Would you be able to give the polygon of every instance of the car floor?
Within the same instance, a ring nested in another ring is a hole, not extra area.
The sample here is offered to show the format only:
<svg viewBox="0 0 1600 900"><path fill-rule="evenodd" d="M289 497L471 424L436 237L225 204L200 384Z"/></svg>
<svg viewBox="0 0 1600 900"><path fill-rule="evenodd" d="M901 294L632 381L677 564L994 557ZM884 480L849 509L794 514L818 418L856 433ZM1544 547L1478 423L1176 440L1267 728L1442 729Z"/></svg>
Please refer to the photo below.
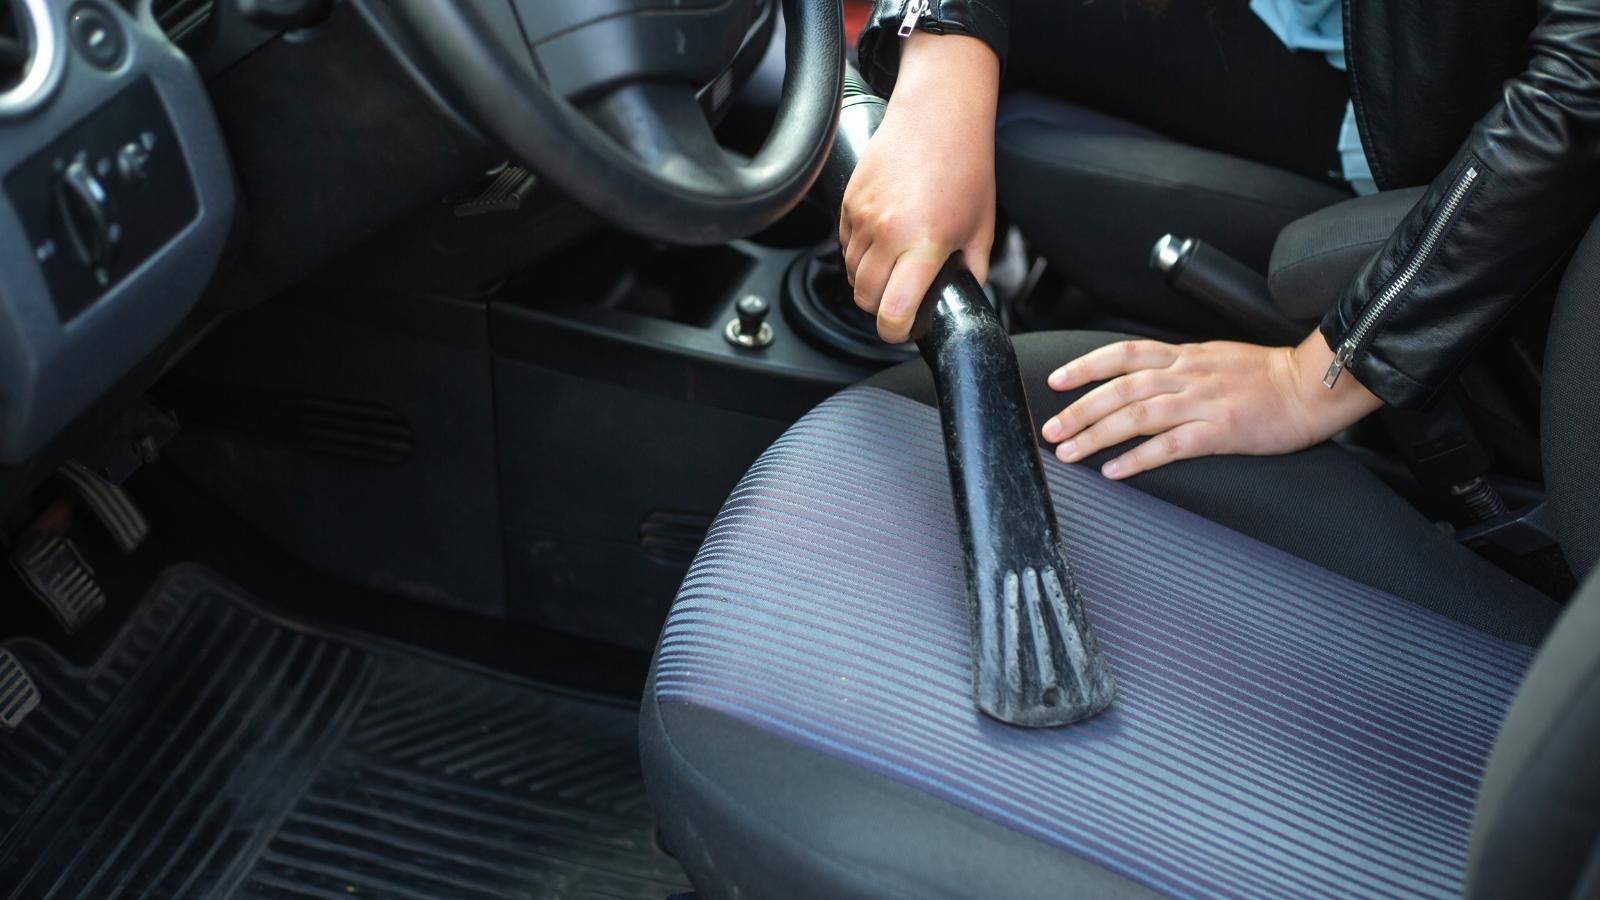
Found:
<svg viewBox="0 0 1600 900"><path fill-rule="evenodd" d="M99 642L14 637L0 644L25 669L41 700L13 732L0 731L0 897L138 897L663 898L689 889L679 865L659 848L638 765L636 661L592 653L589 673L569 662L586 648L505 627L527 664L497 666L494 640L466 641L477 653L453 653L449 634L484 632L482 621L454 627L408 613L374 614L373 599L350 587L344 602L330 599L330 584L266 554L198 553L208 564L170 561L174 543L194 548L193 533L223 534L191 508L177 510L193 529L171 521L172 509L155 511L169 526L141 562L149 571L139 601L108 607ZM390 622L388 636L347 624L359 619ZM441 637L426 649L405 638L405 629Z"/></svg>

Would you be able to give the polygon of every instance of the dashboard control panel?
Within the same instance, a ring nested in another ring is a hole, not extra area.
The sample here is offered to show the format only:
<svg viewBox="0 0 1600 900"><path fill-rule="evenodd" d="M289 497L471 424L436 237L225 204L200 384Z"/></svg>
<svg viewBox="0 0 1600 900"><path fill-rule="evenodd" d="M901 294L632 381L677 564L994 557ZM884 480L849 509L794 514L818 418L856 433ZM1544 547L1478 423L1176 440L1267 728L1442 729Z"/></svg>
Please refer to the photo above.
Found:
<svg viewBox="0 0 1600 900"><path fill-rule="evenodd" d="M232 228L237 195L231 165L205 82L189 58L169 40L147 10L139 16L108 0L0 0L12 12L10 29L0 16L0 75L11 73L0 85L0 468L26 463L175 335L211 281Z"/></svg>
<svg viewBox="0 0 1600 900"><path fill-rule="evenodd" d="M34 258L44 273L54 307L63 322L70 320L129 274L194 220L198 210L187 164L154 89L146 80L127 88L5 176L4 188L28 237Z"/></svg>

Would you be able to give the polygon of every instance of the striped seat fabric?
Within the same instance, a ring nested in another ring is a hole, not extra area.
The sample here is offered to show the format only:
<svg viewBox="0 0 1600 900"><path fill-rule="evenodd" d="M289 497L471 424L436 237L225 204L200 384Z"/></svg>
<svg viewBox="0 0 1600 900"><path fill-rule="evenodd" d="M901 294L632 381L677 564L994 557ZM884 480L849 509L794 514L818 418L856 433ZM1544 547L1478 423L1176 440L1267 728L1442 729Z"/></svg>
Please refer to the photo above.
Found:
<svg viewBox="0 0 1600 900"><path fill-rule="evenodd" d="M664 633L655 670L655 702L702 706L946 801L1162 893L1190 896L1447 896L1460 894L1477 789L1498 726L1533 652L1321 569L1082 468L1046 461L1064 537L1120 689L1113 710L1084 724L1052 730L1021 730L988 720L973 709L959 543L934 409L890 393L856 387L819 406L764 455L729 499L683 586Z"/></svg>

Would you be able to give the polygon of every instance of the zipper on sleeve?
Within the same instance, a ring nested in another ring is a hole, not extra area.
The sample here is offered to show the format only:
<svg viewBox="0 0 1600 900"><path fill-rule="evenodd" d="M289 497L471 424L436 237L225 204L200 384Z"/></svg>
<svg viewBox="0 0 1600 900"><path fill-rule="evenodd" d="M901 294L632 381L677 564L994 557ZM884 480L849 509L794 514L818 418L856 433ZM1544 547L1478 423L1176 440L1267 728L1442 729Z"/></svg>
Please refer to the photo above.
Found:
<svg viewBox="0 0 1600 900"><path fill-rule="evenodd" d="M907 0L904 16L897 31L897 36L901 38L910 37L920 19L929 14L931 7L931 0Z"/></svg>
<svg viewBox="0 0 1600 900"><path fill-rule="evenodd" d="M1352 361L1378 320L1392 303L1407 290L1425 266L1461 204L1479 178L1478 166L1469 164L1447 194L1405 263L1366 308L1339 347L1323 379L1323 385L1329 389L1334 388L1342 372Z"/></svg>

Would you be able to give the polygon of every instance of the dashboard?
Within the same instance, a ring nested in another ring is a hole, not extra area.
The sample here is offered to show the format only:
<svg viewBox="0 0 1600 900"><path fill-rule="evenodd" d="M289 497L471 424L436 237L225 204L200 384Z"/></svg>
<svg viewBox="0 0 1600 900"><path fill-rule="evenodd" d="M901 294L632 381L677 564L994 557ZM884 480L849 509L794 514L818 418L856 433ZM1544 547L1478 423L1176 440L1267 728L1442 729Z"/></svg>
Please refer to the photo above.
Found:
<svg viewBox="0 0 1600 900"><path fill-rule="evenodd" d="M0 464L17 464L33 453L167 338L194 306L218 267L235 213L237 187L203 80L187 56L168 40L147 9L142 17L104 0L0 0Z"/></svg>
<svg viewBox="0 0 1600 900"><path fill-rule="evenodd" d="M104 444L162 370L221 316L270 299L323 271L372 258L355 280L385 279L437 292L490 282L541 259L592 221L566 198L562 185L534 178L541 188L517 213L463 219L460 213L508 162L508 154L465 109L469 107L387 0L0 0L0 509L85 444ZM767 46L775 17L771 0L731 0L748 6L749 35L728 70L701 91L713 122L727 111ZM512 12L547 27L537 0L450 0L478 3L487 15L508 17L500 39L525 54L535 37L560 50L572 35L524 34ZM687 0L594 0L601 12L649 15Z"/></svg>

